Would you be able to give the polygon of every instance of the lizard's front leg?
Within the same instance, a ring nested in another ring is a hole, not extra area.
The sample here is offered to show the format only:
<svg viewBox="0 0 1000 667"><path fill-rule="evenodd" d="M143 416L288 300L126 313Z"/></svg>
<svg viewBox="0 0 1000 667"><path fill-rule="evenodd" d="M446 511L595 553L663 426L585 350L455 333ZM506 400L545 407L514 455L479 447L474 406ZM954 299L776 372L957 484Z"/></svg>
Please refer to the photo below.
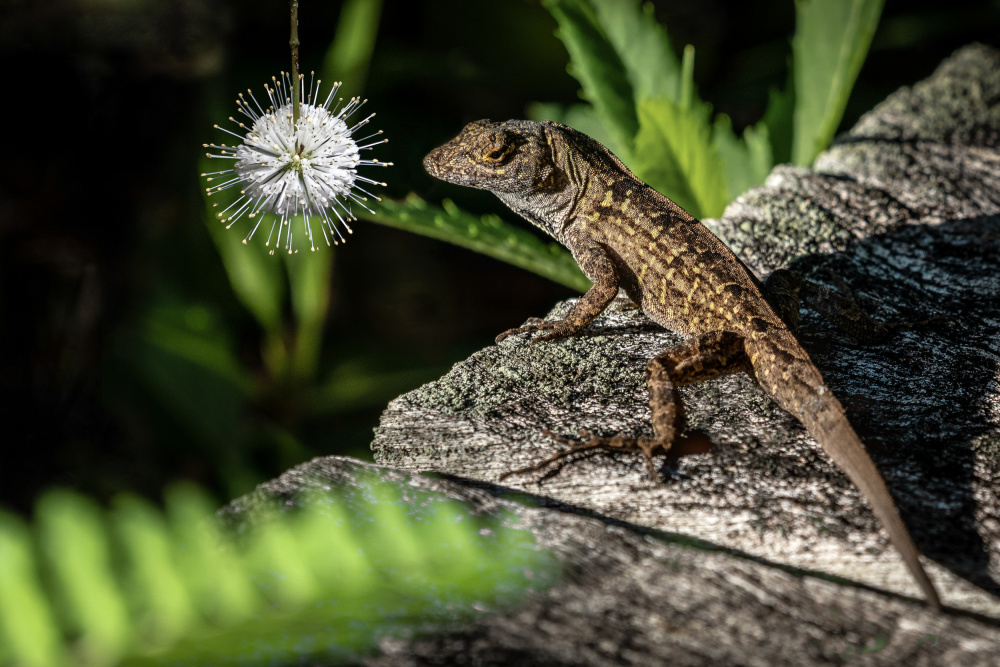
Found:
<svg viewBox="0 0 1000 667"><path fill-rule="evenodd" d="M637 451L643 453L648 471L655 481L657 476L652 457L658 453L666 454L684 428L684 415L678 387L749 369L749 363L744 350L743 338L733 332L713 331L687 340L662 352L650 361L646 370L647 385L654 438L633 438L620 435L605 437L582 433L580 440L545 432L549 436L566 445L568 448L532 466L508 472L500 477L501 481L511 475L539 470L552 463L575 453L601 449L612 451Z"/></svg>
<svg viewBox="0 0 1000 667"><path fill-rule="evenodd" d="M551 332L533 339L532 344L570 337L577 335L608 307L618 293L619 287L619 280L612 263L600 246L595 245L586 249L578 259L581 267L594 283L584 296L580 298L564 319L556 322L539 322L508 330L498 335L495 342L499 343L510 335L546 330Z"/></svg>

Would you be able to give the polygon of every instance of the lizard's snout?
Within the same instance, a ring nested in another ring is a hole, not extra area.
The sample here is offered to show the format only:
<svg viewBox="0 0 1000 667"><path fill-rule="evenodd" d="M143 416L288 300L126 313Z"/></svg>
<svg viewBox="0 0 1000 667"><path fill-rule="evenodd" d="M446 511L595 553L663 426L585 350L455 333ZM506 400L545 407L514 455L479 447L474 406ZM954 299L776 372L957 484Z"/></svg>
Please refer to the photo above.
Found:
<svg viewBox="0 0 1000 667"><path fill-rule="evenodd" d="M423 161L423 165L426 171L431 175L435 177L440 177L440 160L442 153L442 151L440 147L433 150L424 157Z"/></svg>

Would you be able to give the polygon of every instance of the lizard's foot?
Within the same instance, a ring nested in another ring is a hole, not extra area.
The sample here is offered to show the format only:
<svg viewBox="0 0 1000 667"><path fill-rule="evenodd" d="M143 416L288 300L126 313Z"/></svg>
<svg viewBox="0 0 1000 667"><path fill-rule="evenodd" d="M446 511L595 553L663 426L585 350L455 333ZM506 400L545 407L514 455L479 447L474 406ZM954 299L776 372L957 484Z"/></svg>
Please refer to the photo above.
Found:
<svg viewBox="0 0 1000 667"><path fill-rule="evenodd" d="M557 323L553 322L546 322L538 318L530 318L527 324L521 327L513 328L500 333L495 339L495 343L498 344L509 336L519 334L552 329L556 327Z"/></svg>
<svg viewBox="0 0 1000 667"><path fill-rule="evenodd" d="M569 325L564 321L552 322L547 322L533 318L524 326L508 330L498 335L494 342L498 344L508 336L525 333L533 333L539 331L550 331L550 333L536 337L531 340L532 345L547 341L557 340L574 336L579 332L579 329Z"/></svg>
<svg viewBox="0 0 1000 667"><path fill-rule="evenodd" d="M609 451L634 451L643 453L648 471L655 482L659 479L652 457L657 452L665 454L671 449L671 442L652 438L636 438L619 435L609 437L595 436L586 431L581 431L578 438L569 438L544 429L543 434L569 447L534 465L507 472L500 476L499 482L511 476L540 470L553 463L576 453L603 449Z"/></svg>

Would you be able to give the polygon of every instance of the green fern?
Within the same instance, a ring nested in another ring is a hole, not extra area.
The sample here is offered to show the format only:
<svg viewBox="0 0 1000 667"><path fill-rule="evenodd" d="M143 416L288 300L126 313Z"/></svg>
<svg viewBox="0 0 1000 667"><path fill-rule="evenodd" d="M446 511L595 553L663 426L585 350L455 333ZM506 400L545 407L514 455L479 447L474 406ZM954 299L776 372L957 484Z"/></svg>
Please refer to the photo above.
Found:
<svg viewBox="0 0 1000 667"><path fill-rule="evenodd" d="M32 667L127 664L248 665L316 659L337 662L371 648L375 637L437 622L453 623L467 618L484 603L496 605L515 600L531 587L552 580L552 562L524 532L504 528L500 522L474 519L455 503L431 494L408 489L407 495L423 496L416 511L395 487L370 480L357 489L304 496L290 512L272 502L260 503L225 527L202 494L191 487L177 487L168 494L165 514L135 496L120 497L107 512L79 495L64 491L50 492L38 502L34 527L10 513L0 513L0 665Z"/></svg>
<svg viewBox="0 0 1000 667"><path fill-rule="evenodd" d="M589 103L562 109L549 104L532 107L532 117L567 123L604 141L642 179L689 210L696 217L721 216L726 204L751 186L762 183L776 161L793 160L807 166L829 145L868 49L885 0L796 0L797 27L793 45L794 86L771 96L771 105L763 120L737 137L724 113L711 119L711 106L699 98L693 81L694 49L688 44L680 60L675 56L665 28L656 22L651 5L634 0L543 0L543 4L558 22L558 33L570 57L570 72L581 82L581 97Z"/></svg>

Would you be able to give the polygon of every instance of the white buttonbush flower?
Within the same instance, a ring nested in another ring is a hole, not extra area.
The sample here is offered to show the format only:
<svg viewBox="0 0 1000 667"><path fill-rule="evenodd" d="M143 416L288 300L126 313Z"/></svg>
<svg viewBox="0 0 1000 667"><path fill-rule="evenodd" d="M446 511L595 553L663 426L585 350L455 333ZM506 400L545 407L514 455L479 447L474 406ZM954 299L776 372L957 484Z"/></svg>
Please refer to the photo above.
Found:
<svg viewBox="0 0 1000 667"><path fill-rule="evenodd" d="M293 120L289 75L283 72L280 79L272 77L272 85L265 87L270 105L264 108L248 89L249 101L241 93L236 101L238 111L246 120L228 119L238 126L239 132L215 126L239 139L238 145L203 144L214 151L207 154L210 158L234 160L234 168L202 174L211 185L207 189L210 196L237 191L231 201L217 202L212 206L224 206L217 216L228 228L245 217L252 225L242 243L247 244L263 221L271 224L266 245L293 253L293 236L302 231L308 240L311 250L315 250L318 239L314 238L312 222L318 222L327 245L345 241L341 228L352 234L349 222L357 219L350 210L353 204L371 211L364 203L369 195L379 201L359 183L386 185L356 173L359 165L388 166L392 164L374 159L362 159L360 153L388 140L382 139L363 145L358 144L382 134L381 130L362 139L354 140L354 133L369 123L374 113L350 126L347 121L367 100L352 98L341 108L342 97L330 108L341 83L335 83L323 102L319 102L320 81L311 77L307 90L303 76L299 78L301 104L298 123Z"/></svg>

